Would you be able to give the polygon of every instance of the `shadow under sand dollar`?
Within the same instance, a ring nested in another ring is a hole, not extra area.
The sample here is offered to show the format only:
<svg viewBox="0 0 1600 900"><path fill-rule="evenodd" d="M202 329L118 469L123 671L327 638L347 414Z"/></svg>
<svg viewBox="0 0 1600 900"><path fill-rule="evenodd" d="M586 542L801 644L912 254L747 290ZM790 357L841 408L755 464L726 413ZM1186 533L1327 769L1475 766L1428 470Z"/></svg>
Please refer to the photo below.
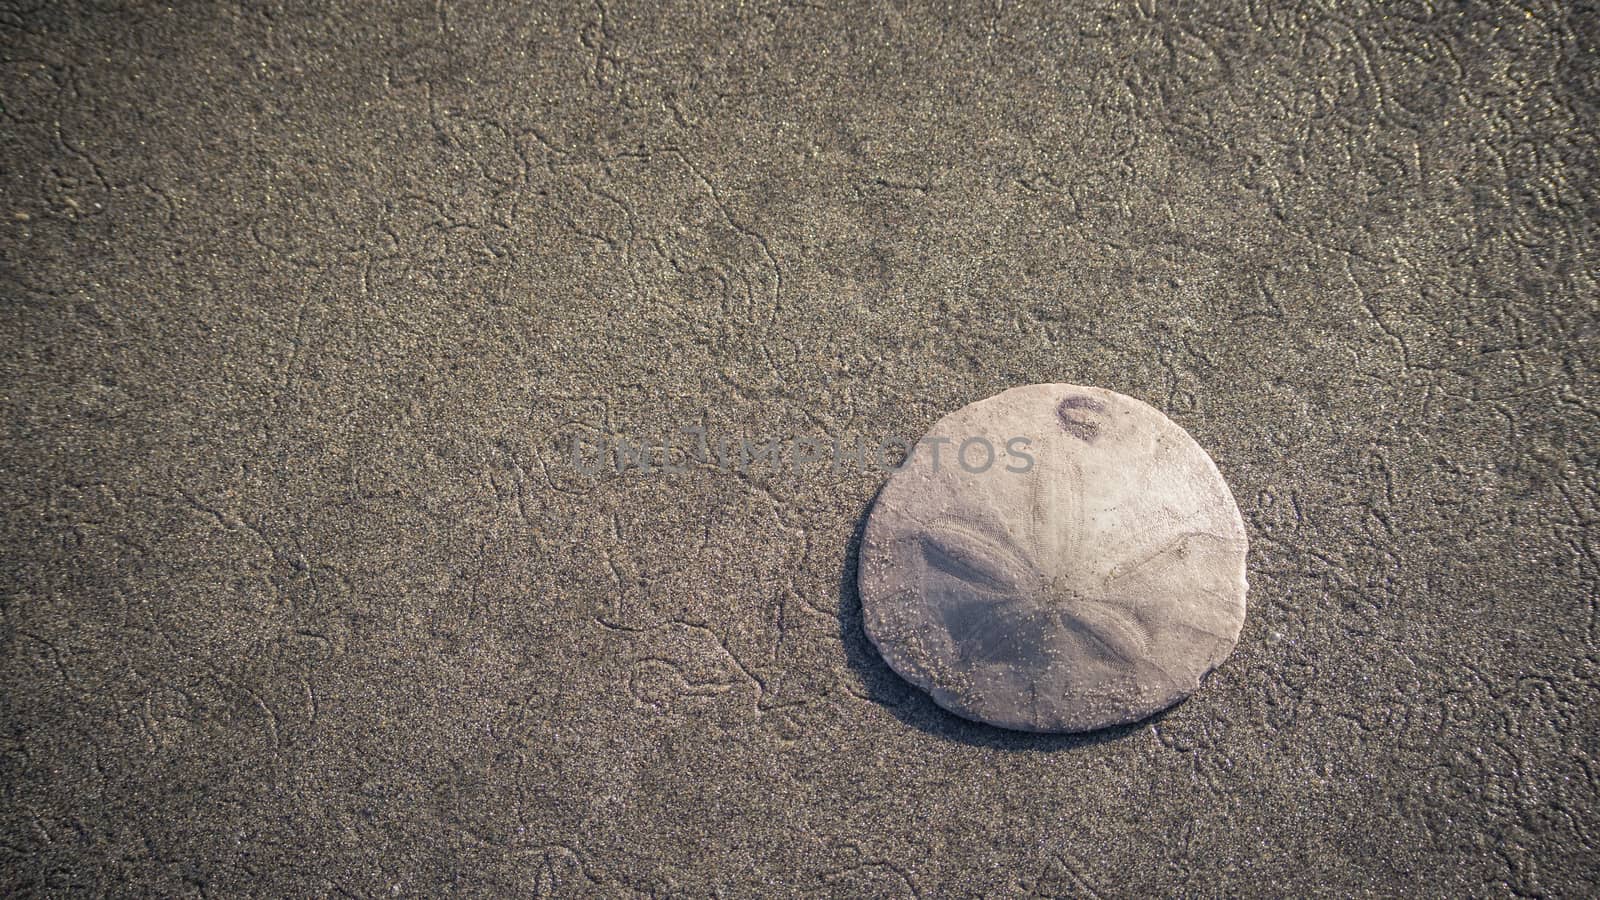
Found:
<svg viewBox="0 0 1600 900"><path fill-rule="evenodd" d="M839 581L840 598L838 616L840 635L848 664L861 678L866 698L889 711L902 722L934 736L976 746L1019 751L1063 751L1113 741L1138 732L1161 721L1182 703L1135 722L1081 733L1042 733L1006 729L960 717L938 705L926 692L904 680L884 659L865 631L858 585L858 568L862 541L877 494L861 509L846 550Z"/></svg>

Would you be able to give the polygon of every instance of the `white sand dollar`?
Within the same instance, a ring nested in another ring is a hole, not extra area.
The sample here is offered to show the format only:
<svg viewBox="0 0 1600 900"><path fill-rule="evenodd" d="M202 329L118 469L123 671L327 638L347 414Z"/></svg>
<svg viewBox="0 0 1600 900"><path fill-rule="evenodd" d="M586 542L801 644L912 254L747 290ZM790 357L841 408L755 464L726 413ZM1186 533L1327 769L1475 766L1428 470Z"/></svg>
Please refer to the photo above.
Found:
<svg viewBox="0 0 1600 900"><path fill-rule="evenodd" d="M858 576L866 631L891 667L957 715L1007 728L1046 732L1085 731L1144 718L1188 696L1235 647L1245 616L1247 539L1240 511L1210 456L1179 426L1142 401L1108 390L1062 384L1021 386L963 408L939 421L881 491L866 527ZM996 451L987 467L984 443Z"/></svg>

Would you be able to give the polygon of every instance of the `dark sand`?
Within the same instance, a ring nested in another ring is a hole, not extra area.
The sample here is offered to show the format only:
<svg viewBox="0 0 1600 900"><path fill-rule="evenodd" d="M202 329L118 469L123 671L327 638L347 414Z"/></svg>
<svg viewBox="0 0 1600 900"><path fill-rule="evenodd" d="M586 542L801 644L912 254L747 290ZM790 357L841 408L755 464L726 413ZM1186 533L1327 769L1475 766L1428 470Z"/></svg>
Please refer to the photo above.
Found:
<svg viewBox="0 0 1600 900"><path fill-rule="evenodd" d="M599 4L495 9L451 1L402 5L7 3L0 7L0 284L3 338L2 892L181 896L708 895L1586 894L1600 856L1597 341L1599 16L1593 8L1292 11L1277 2L1190 10L1147 0L1061 14L1010 2L931 12L917 4ZM1251 540L1249 613L1238 650L1192 699L1153 721L1085 737L1026 737L955 720L888 672L862 634L852 563L863 515L883 476L869 470L584 476L557 442L596 429L658 438L698 424L715 437L917 436L947 410L1036 381L1102 385L1156 404L1213 454L1244 511Z"/></svg>

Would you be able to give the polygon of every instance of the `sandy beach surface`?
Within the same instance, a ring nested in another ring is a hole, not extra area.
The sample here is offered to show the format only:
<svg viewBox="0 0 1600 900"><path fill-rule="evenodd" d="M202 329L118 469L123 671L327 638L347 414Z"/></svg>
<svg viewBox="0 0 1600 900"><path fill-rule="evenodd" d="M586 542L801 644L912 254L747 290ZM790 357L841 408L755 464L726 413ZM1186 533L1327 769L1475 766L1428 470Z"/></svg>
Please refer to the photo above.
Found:
<svg viewBox="0 0 1600 900"><path fill-rule="evenodd" d="M1600 618L1597 183L1600 16L1579 4L1304 4L775 2L0 3L0 495L0 891L17 896L1580 896L1593 892L1600 850ZM955 719L890 672L863 633L854 568L864 517L886 474L832 449L918 438L945 413L1018 384L1099 385L1154 404L1214 457L1242 510L1250 542L1248 611L1238 648L1192 698L1153 719L1086 736L1026 736Z"/></svg>

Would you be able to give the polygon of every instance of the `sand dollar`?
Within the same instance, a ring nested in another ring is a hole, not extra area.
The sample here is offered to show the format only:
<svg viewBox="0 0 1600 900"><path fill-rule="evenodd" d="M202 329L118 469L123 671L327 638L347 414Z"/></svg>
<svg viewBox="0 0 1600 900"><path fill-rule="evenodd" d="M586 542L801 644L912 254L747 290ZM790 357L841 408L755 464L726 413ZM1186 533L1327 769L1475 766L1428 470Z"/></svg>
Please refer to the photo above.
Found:
<svg viewBox="0 0 1600 900"><path fill-rule="evenodd" d="M863 540L859 577L866 631L892 668L957 715L1009 728L1042 732L1083 731L1141 719L1184 698L1233 650L1245 616L1247 539L1241 514L1213 461L1185 430L1148 404L1113 391L1062 384L1021 386L964 407L939 421L885 486L873 507Z"/></svg>

